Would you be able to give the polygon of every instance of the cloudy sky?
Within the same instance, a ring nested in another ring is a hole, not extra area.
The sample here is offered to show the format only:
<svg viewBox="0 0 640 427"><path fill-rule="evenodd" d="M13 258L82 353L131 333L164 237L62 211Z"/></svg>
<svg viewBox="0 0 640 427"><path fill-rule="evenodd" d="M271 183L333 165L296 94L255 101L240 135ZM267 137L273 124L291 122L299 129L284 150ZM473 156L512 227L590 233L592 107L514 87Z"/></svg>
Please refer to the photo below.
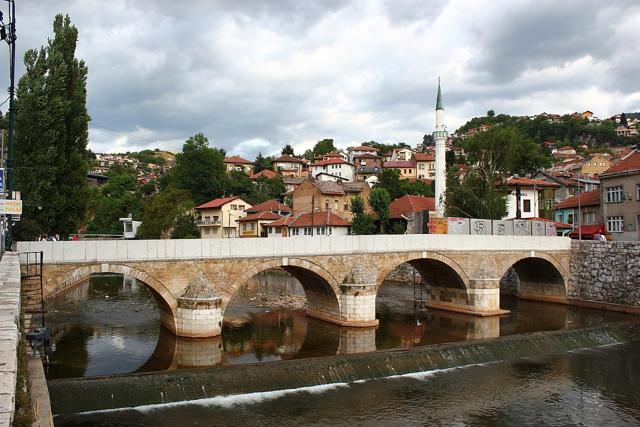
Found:
<svg viewBox="0 0 640 427"><path fill-rule="evenodd" d="M92 120L90 127L90 147L96 152L117 152L159 147L177 152L187 137L202 131L212 144L248 158L277 153L285 143L302 152L321 138L334 138L338 146L344 147L366 141L419 143L425 133L433 132L437 77L441 75L448 128L452 131L473 116L483 115L488 109L511 114L564 113L589 109L602 118L623 111L640 111L640 1L625 1L488 1L384 0L358 1L280 0L176 1L154 0L18 0L18 76L23 73L23 50L43 45L52 32L51 23L56 13L67 13L80 32L77 56L88 64L88 107ZM0 86L8 86L7 65L0 66ZM8 64L8 48L0 50L0 64Z"/></svg>

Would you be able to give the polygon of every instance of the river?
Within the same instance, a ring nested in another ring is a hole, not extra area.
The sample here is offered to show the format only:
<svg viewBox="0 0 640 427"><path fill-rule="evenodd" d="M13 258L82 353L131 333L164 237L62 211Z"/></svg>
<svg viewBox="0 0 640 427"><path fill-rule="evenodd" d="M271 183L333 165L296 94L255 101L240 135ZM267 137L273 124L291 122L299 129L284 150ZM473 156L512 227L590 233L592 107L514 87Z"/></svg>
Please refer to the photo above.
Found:
<svg viewBox="0 0 640 427"><path fill-rule="evenodd" d="M293 310L271 309L261 303L276 296L297 305L304 293L296 280L279 271L263 275L237 294L228 307L221 337L195 340L177 338L160 327L158 310L152 293L143 285L116 275L99 276L48 303L47 324L53 329L57 347L46 373L49 379L170 370L193 367L262 362L371 351L500 336L537 331L577 328L633 318L629 315L502 297L502 307L512 311L510 315L484 318L434 310L413 310L413 286L394 282L384 282L376 302L380 327L367 329L344 328L306 317L303 309ZM584 423L592 425L633 425L640 422L640 348L634 343L592 350L420 374L388 379L380 379L297 390L234 396L132 410L69 416L56 419L56 424L83 425L199 425L213 424L202 420L215 420L217 425L302 425L352 424L359 425L430 424L434 423L500 425L549 424L564 425Z"/></svg>

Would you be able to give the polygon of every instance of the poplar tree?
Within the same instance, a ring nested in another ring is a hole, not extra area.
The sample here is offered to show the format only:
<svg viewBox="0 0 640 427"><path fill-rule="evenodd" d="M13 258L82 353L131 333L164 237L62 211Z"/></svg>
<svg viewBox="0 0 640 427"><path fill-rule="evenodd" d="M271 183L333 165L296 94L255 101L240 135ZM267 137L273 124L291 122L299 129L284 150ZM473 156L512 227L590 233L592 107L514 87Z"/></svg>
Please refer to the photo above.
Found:
<svg viewBox="0 0 640 427"><path fill-rule="evenodd" d="M16 129L15 166L16 190L21 191L24 202L22 220L16 231L18 238L25 239L33 238L35 234L44 233L64 235L75 232L85 219L89 193L86 176L89 164L87 159L88 123L90 119L86 107L86 90L87 68L84 62L75 57L78 34L77 28L71 24L69 16L57 15L53 23L53 38L39 50L31 49L25 53L24 60L26 71L18 82L16 108Z"/></svg>

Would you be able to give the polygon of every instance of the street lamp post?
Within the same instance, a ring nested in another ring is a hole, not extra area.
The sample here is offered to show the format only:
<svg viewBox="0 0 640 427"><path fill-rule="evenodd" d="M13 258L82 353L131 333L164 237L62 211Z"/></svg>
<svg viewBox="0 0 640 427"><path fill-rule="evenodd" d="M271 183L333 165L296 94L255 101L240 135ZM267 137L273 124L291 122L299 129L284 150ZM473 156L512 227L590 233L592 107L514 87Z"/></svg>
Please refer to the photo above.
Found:
<svg viewBox="0 0 640 427"><path fill-rule="evenodd" d="M13 199L13 164L14 156L13 149L15 109L14 105L15 85L15 49L16 31L15 4L14 0L6 0L9 4L9 23L4 25L2 13L0 11L0 38L6 41L10 48L10 75L9 98L9 115L8 138L8 147L6 163L7 183L7 198ZM7 227L6 246L11 250L12 240L12 224L11 215L6 215Z"/></svg>

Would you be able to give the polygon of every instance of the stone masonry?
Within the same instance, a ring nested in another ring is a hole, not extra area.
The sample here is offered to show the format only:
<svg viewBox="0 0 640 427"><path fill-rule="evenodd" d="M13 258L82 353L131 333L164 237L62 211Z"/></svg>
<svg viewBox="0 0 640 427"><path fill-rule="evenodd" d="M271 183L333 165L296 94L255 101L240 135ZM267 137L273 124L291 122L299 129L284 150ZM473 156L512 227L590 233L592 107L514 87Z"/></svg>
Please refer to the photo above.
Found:
<svg viewBox="0 0 640 427"><path fill-rule="evenodd" d="M0 262L0 426L8 426L12 424L15 407L15 395L17 376L17 352L20 333L19 319L20 315L20 277L20 266L17 254L5 253Z"/></svg>
<svg viewBox="0 0 640 427"><path fill-rule="evenodd" d="M19 242L23 250L44 249L45 297L52 297L85 281L94 273L111 272L134 277L153 291L159 303L163 325L181 337L213 336L220 333L219 325L229 302L238 289L259 273L276 268L284 270L296 277L305 291L308 315L349 327L370 327L376 325L375 306L377 292L385 279L400 265L408 263L418 271L430 290L429 307L482 316L500 314L500 280L509 268L518 263L521 282L526 285L527 293L534 296L537 288L544 290L545 283L534 277L540 269L551 270L560 280L559 299L565 296L564 284L568 281L571 252L569 239L551 237L425 235L409 236L391 236L319 237L312 239L254 239L248 244L240 239L210 239L206 241L139 241L99 244L92 242L34 242ZM188 289L196 277L200 277L198 290ZM284 254L276 257L268 253Z"/></svg>
<svg viewBox="0 0 640 427"><path fill-rule="evenodd" d="M640 242L604 241L587 241L577 242L573 241L573 256L571 260L571 277L568 288L568 298L603 303L640 307Z"/></svg>

